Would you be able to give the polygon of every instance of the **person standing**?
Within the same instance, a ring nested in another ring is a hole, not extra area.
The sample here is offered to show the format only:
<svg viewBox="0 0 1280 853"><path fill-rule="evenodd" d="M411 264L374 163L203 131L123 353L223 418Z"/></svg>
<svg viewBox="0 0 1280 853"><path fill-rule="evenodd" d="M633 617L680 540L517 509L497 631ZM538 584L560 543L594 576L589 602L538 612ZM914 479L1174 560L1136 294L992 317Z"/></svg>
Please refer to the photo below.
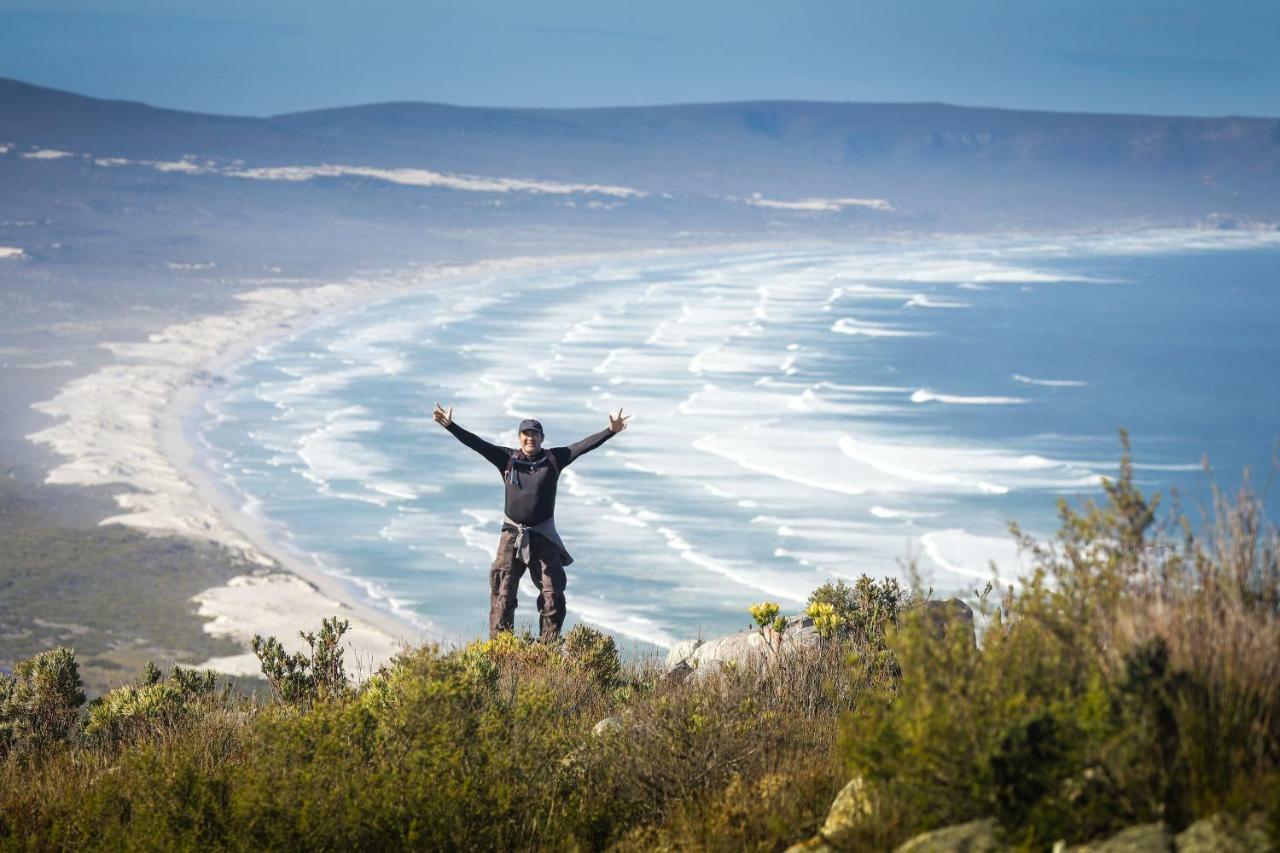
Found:
<svg viewBox="0 0 1280 853"><path fill-rule="evenodd" d="M582 455L594 449L625 428L630 416L608 414L609 427L566 447L543 448L544 432L539 420L527 419L518 424L519 448L497 447L453 422L453 406L446 409L437 403L432 417L463 444L477 452L497 468L503 478L505 494L504 518L496 556L490 568L489 637L513 628L519 582L526 569L538 590L537 606L540 616L541 641L554 642L559 636L566 614L565 596L566 576L564 569L573 562L555 528L554 513L557 485L561 471Z"/></svg>

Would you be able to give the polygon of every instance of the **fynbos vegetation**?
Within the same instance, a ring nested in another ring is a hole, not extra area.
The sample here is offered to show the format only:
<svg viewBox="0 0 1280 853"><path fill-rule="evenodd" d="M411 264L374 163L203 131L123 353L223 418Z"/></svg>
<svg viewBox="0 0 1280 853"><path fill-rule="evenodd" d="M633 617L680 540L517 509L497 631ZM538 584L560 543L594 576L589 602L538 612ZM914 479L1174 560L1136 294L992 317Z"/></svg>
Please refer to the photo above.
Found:
<svg viewBox="0 0 1280 853"><path fill-rule="evenodd" d="M676 679L654 661L623 663L611 638L580 624L556 646L509 634L449 651L428 647L409 650L359 686L348 682L341 653L342 621L327 620L302 654L289 654L273 637L254 641L273 699L256 699L218 688L211 673L150 668L136 684L109 693L86 709L73 654L62 648L21 663L0 686L0 846L101 848L777 850L808 837L825 849L889 849L923 830L987 819L1000 843L1034 850L1101 837L1133 824L1162 821L1174 832L1210 814L1280 820L1280 545L1254 494L1219 495L1200 536L1176 519L1161 525L1155 504L1134 486L1126 449L1118 479L1105 484L1105 500L1075 508L1061 503L1061 530L1050 543L1019 536L1034 567L1019 586L975 597L983 628L980 640L953 609L889 580L833 581L812 592L805 617L787 617L769 601L750 607L763 656ZM841 789L841 806L824 827L832 800ZM782 641L811 629L808 645Z"/></svg>
<svg viewBox="0 0 1280 853"><path fill-rule="evenodd" d="M1061 529L1052 543L1035 542L1013 527L1035 566L1029 578L987 611L989 622L979 648L959 633L929 643L925 619L909 617L893 644L903 678L867 691L842 729L841 745L852 773L862 777L873 794L875 818L866 822L864 844L881 844L919 830L995 816L1007 841L1039 850L1059 839L1084 840L1134 824L1162 821L1176 829L1206 815L1274 810L1280 775L1280 540L1263 519L1261 502L1245 487L1233 501L1215 490L1215 513L1201 539L1183 522L1157 530L1155 504L1134 486L1126 440L1119 479L1103 483L1107 500L1075 509L1060 501Z"/></svg>

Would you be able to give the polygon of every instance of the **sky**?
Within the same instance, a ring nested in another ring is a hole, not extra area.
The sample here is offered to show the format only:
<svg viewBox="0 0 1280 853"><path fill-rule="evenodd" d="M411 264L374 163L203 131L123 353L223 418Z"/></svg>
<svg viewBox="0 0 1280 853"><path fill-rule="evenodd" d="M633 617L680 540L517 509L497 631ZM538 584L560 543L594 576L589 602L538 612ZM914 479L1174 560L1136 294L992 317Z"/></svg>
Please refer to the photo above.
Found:
<svg viewBox="0 0 1280 853"><path fill-rule="evenodd" d="M640 2L489 0L369 0L365 3L288 0L44 0L38 3L0 0L0 76L85 94L195 111L259 116L352 104L412 100L483 106L572 107L785 99L870 102L933 102L1026 109L1147 114L1280 116L1280 3L1275 0L860 0L647 0Z"/></svg>

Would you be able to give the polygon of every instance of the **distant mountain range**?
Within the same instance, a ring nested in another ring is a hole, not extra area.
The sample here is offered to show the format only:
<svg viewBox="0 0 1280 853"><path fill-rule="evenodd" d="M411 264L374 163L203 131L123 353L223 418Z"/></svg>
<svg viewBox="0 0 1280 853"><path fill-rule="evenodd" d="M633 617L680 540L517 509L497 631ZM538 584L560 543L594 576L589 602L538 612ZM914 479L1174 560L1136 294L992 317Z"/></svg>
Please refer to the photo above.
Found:
<svg viewBox="0 0 1280 853"><path fill-rule="evenodd" d="M661 234L711 230L720 236L805 233L828 235L873 230L962 230L1113 226L1127 223L1236 225L1280 222L1280 119L1191 118L1033 112L923 104L764 102L596 109L496 109L420 103L386 103L256 118L199 114L97 99L0 78L0 221L61 222L65 228L181 232L184 223L206 235L223 223L306 221L312 232L337 218L368 228L440 227L495 228L529 225Z"/></svg>

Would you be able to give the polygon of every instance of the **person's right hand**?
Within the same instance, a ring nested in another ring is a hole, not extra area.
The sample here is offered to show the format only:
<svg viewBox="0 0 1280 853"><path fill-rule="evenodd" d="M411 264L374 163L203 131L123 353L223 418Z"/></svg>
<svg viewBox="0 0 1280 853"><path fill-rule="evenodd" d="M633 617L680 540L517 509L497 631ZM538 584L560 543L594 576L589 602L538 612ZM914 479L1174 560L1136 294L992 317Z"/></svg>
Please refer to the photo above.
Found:
<svg viewBox="0 0 1280 853"><path fill-rule="evenodd" d="M446 428L452 424L452 414L453 408L451 405L447 411L437 402L433 414L434 420L441 425Z"/></svg>

